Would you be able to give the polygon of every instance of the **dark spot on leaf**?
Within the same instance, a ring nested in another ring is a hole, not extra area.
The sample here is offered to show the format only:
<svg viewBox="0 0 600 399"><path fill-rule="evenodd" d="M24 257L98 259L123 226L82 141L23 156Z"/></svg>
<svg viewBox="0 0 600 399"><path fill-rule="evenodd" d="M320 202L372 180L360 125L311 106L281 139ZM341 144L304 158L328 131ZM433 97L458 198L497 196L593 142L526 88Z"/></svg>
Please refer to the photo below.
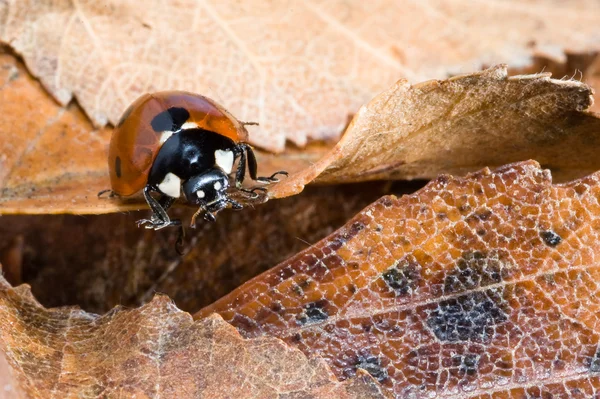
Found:
<svg viewBox="0 0 600 399"><path fill-rule="evenodd" d="M388 207L392 206L393 202L392 202L391 198L387 197L383 197L385 198L381 199L381 203L385 206L383 207Z"/></svg>
<svg viewBox="0 0 600 399"><path fill-rule="evenodd" d="M475 212L475 216L479 219L483 221L484 221L488 220L491 216L493 211L486 209L484 210L483 210Z"/></svg>
<svg viewBox="0 0 600 399"><path fill-rule="evenodd" d="M354 294L356 293L358 289L356 285L354 284L349 284L347 287L349 292L352 294Z"/></svg>
<svg viewBox="0 0 600 399"><path fill-rule="evenodd" d="M476 354L468 354L464 355L456 355L452 357L453 366L458 367L458 371L459 375L465 375L472 376L476 374L478 370L480 356Z"/></svg>
<svg viewBox="0 0 600 399"><path fill-rule="evenodd" d="M562 238L557 234L553 231L549 230L545 231L540 232L540 235L546 245L553 247L557 246L562 240Z"/></svg>
<svg viewBox="0 0 600 399"><path fill-rule="evenodd" d="M387 270L382 274L382 278L389 287L395 291L396 295L400 296L404 296L412 293L413 289L416 288L421 278L421 266L414 258L410 259L404 258L395 266Z"/></svg>
<svg viewBox="0 0 600 399"><path fill-rule="evenodd" d="M283 308L280 302L277 301L272 303L271 308L272 311L277 313L282 311Z"/></svg>
<svg viewBox="0 0 600 399"><path fill-rule="evenodd" d="M382 366L382 362L380 358L372 355L363 356L359 355L357 358L355 369L362 369L366 371L374 378L381 382L385 381L388 377L388 373L386 368Z"/></svg>
<svg viewBox="0 0 600 399"><path fill-rule="evenodd" d="M171 131L175 131L179 130L184 123L188 120L190 115L188 111L184 108L176 107L172 107L155 116L151 122L151 126L155 132Z"/></svg>
<svg viewBox="0 0 600 399"><path fill-rule="evenodd" d="M302 324L312 323L322 321L328 319L329 315L325 308L329 302L324 299L314 302L310 303L306 305L304 311L296 319Z"/></svg>
<svg viewBox="0 0 600 399"><path fill-rule="evenodd" d="M501 282L505 276L502 275L504 268L502 261L496 256L489 256L479 251L465 252L455 266L448 274L444 280L444 294L456 293Z"/></svg>
<svg viewBox="0 0 600 399"><path fill-rule="evenodd" d="M485 292L475 292L460 296L456 298L442 301L432 309L428 311L427 324L439 340L445 342L468 342L487 343L494 334L495 327L507 320L506 312L507 304L498 290L489 290Z"/></svg>
<svg viewBox="0 0 600 399"><path fill-rule="evenodd" d="M593 357L587 357L585 363L591 373L596 373L600 372L600 349L598 349L594 355Z"/></svg>
<svg viewBox="0 0 600 399"><path fill-rule="evenodd" d="M117 156L115 160L115 172L117 177L120 178L121 178L122 174L121 165L121 160L119 156Z"/></svg>
<svg viewBox="0 0 600 399"><path fill-rule="evenodd" d="M330 241L327 247L331 249L332 251L336 251L341 248L344 244L354 237L361 231L365 228L365 224L360 221L356 221L349 228L342 231Z"/></svg>

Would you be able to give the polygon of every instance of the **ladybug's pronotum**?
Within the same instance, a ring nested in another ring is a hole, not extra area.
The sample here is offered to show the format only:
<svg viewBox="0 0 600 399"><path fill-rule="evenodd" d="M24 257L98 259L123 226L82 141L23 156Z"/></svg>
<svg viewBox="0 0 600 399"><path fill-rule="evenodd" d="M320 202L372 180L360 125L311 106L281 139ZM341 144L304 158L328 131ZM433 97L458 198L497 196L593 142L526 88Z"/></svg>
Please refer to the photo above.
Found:
<svg viewBox="0 0 600 399"><path fill-rule="evenodd" d="M156 230L169 226L180 226L182 221L170 219L166 211L183 192L186 200L200 208L194 218L203 211L205 220L214 221L218 212L225 208L242 209L242 204L230 198L227 192L230 185L229 176L234 168L235 161L240 158L235 175L235 188L253 196L260 187L249 190L242 187L247 161L250 178L261 183L270 183L278 181L275 175L288 173L281 171L269 177L257 177L257 162L251 146L245 142L248 134L243 124L221 106L210 99L196 94L180 91L164 91L141 96L125 110L112 135L108 159L111 183L111 195L127 196L132 195L143 189L144 196L153 213L150 219L139 220L137 225ZM154 199L153 193L158 193L159 197Z"/></svg>

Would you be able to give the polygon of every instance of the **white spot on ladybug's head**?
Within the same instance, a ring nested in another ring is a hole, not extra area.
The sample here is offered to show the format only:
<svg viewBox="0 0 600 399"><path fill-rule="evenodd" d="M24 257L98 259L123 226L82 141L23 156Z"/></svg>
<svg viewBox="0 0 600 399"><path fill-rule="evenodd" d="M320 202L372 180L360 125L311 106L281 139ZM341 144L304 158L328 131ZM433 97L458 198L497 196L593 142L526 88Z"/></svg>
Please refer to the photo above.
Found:
<svg viewBox="0 0 600 399"><path fill-rule="evenodd" d="M174 133L173 131L164 131L161 133L160 140L160 144L164 144L165 141L171 137Z"/></svg>
<svg viewBox="0 0 600 399"><path fill-rule="evenodd" d="M205 197L205 192L201 190L198 190L196 193L197 197L201 199Z"/></svg>
<svg viewBox="0 0 600 399"><path fill-rule="evenodd" d="M234 159L234 155L232 151L228 150L215 150L215 164L219 167L227 174L231 173L233 166Z"/></svg>
<svg viewBox="0 0 600 399"><path fill-rule="evenodd" d="M163 193L171 197L178 198L180 197L181 189L181 179L176 175L170 172L169 172L158 186L158 189Z"/></svg>
<svg viewBox="0 0 600 399"><path fill-rule="evenodd" d="M191 129L195 129L198 128L198 124L194 122L186 122L181 126L181 130Z"/></svg>
<svg viewBox="0 0 600 399"><path fill-rule="evenodd" d="M222 187L222 186L221 182L218 181L214 183L214 189L217 191L221 189Z"/></svg>

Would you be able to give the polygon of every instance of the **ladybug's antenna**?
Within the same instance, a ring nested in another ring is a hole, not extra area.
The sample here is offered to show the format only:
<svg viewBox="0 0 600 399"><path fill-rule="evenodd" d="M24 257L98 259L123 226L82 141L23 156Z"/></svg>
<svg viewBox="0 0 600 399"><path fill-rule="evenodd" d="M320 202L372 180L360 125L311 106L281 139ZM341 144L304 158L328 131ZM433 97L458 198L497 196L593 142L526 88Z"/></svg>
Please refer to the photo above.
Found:
<svg viewBox="0 0 600 399"><path fill-rule="evenodd" d="M260 124L257 122L246 122L240 121L240 123L244 126L253 125L257 126Z"/></svg>

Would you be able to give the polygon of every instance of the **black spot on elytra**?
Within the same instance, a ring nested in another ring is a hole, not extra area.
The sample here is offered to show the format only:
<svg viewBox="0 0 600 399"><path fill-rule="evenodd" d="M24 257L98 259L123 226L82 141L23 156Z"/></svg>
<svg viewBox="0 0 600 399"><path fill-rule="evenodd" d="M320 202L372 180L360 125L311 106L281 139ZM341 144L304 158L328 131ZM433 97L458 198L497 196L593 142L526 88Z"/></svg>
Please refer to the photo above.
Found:
<svg viewBox="0 0 600 399"><path fill-rule="evenodd" d="M454 366L458 368L458 374L461 376L467 375L470 376L477 374L480 356L476 354L467 354L465 355L456 355L452 357L452 361Z"/></svg>
<svg viewBox="0 0 600 399"><path fill-rule="evenodd" d="M600 349L598 349L595 353L593 357L587 357L585 363L591 373L596 373L600 372Z"/></svg>
<svg viewBox="0 0 600 399"><path fill-rule="evenodd" d="M122 174L121 163L121 159L118 155L115 160L115 172L117 177L120 178Z"/></svg>
<svg viewBox="0 0 600 399"><path fill-rule="evenodd" d="M508 320L505 310L507 305L499 290L489 290L485 292L475 292L460 296L456 298L442 301L433 309L427 312L427 324L439 340L445 342L468 342L487 343L493 335L496 326Z"/></svg>
<svg viewBox="0 0 600 399"><path fill-rule="evenodd" d="M394 290L397 296L403 296L411 294L412 292L417 286L421 278L421 265L413 259L408 259L404 258L396 266L387 270L382 274L382 278L389 287Z"/></svg>
<svg viewBox="0 0 600 399"><path fill-rule="evenodd" d="M310 303L306 305L304 310L297 318L300 324L305 324L317 322L327 320L329 315L326 308L328 301L324 299L314 302Z"/></svg>
<svg viewBox="0 0 600 399"><path fill-rule="evenodd" d="M388 374L387 369L383 366L380 358L372 355L363 356L362 354L357 357L355 368L358 369L362 369L368 372L369 374L380 382L384 381L388 378Z"/></svg>
<svg viewBox="0 0 600 399"><path fill-rule="evenodd" d="M170 131L175 131L179 130L184 123L189 119L190 115L188 111L184 108L176 107L172 107L155 116L150 123L152 127L155 132Z"/></svg>
<svg viewBox="0 0 600 399"><path fill-rule="evenodd" d="M501 282L503 278L502 274L503 270L503 264L498 258L489 256L479 251L465 252L455 266L444 279L444 294L456 293Z"/></svg>
<svg viewBox="0 0 600 399"><path fill-rule="evenodd" d="M118 122L116 126L117 128L121 126L122 126L125 121L130 115L132 112L134 108L133 104L129 106L122 115Z"/></svg>
<svg viewBox="0 0 600 399"><path fill-rule="evenodd" d="M546 245L553 247L557 246L562 240L562 238L557 234L553 231L549 230L545 231L540 232L540 235Z"/></svg>

